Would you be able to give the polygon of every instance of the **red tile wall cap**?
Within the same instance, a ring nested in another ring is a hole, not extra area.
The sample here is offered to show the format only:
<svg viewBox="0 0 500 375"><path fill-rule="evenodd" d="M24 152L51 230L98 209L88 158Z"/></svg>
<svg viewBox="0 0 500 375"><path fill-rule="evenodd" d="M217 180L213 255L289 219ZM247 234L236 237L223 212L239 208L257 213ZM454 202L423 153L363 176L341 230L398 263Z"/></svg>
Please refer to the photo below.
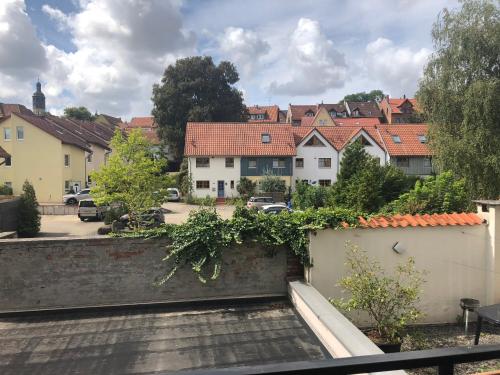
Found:
<svg viewBox="0 0 500 375"><path fill-rule="evenodd" d="M408 226L415 227L455 226L458 225L463 226L470 225L468 226L484 224L482 223L486 222L474 213L451 213L449 214L423 214L409 215L411 214L401 215L397 214L393 216L384 217L386 216L373 217L368 219L359 216L359 223L361 227L367 228L408 227Z"/></svg>

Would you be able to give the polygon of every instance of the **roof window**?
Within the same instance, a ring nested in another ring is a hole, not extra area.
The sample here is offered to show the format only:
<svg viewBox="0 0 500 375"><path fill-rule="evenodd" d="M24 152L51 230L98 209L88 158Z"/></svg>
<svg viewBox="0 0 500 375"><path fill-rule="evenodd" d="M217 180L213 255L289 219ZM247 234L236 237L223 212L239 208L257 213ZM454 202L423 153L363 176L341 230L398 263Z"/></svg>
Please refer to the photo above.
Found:
<svg viewBox="0 0 500 375"><path fill-rule="evenodd" d="M401 143L401 140L399 135L392 135L392 140L393 138L394 143L399 143L397 144Z"/></svg>
<svg viewBox="0 0 500 375"><path fill-rule="evenodd" d="M420 134L422 135L418 135L418 140L419 138L420 143L424 144L427 143L427 138L425 134Z"/></svg>
<svg viewBox="0 0 500 375"><path fill-rule="evenodd" d="M261 136L262 143L271 143L271 137L269 133L262 133Z"/></svg>

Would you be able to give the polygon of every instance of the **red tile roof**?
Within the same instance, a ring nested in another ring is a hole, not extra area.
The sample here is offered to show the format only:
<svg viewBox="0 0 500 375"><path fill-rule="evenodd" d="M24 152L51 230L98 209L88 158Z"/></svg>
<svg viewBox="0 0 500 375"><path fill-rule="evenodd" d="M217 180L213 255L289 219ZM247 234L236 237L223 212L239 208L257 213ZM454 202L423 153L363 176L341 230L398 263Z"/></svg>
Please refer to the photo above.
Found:
<svg viewBox="0 0 500 375"><path fill-rule="evenodd" d="M391 108L391 112L394 113L402 113L400 109L401 105L406 101L410 102L415 109L417 108L417 104L416 99L412 98L406 98L394 99L390 98L389 97L388 102Z"/></svg>
<svg viewBox="0 0 500 375"><path fill-rule="evenodd" d="M155 125L154 121L154 117L150 116L146 116L148 117L133 117L130 122L125 124L125 127L154 127Z"/></svg>
<svg viewBox="0 0 500 375"><path fill-rule="evenodd" d="M342 104L328 104L320 103L322 104L308 105L290 105L290 108L292 121L297 120L303 120L310 117L305 116L306 112L312 111L316 115L319 110L320 106L323 106L329 113L333 110L340 113L343 112L347 112L345 106Z"/></svg>
<svg viewBox="0 0 500 375"><path fill-rule="evenodd" d="M19 104L12 104L0 103L0 117L4 116L8 116L12 113L19 113L29 115L34 115L32 111L27 108L23 105Z"/></svg>
<svg viewBox="0 0 500 375"><path fill-rule="evenodd" d="M72 132L76 136L80 138L88 143L95 144L105 149L110 150L109 144L109 140L102 138L97 134L89 130L84 126L85 123L86 122L74 119L70 119L49 115L44 117L49 121L53 122L63 128Z"/></svg>
<svg viewBox="0 0 500 375"><path fill-rule="evenodd" d="M347 102L347 104L351 112L357 109L359 112L361 117L382 117L382 114L378 106L375 102Z"/></svg>
<svg viewBox="0 0 500 375"><path fill-rule="evenodd" d="M291 125L282 123L204 123L188 122L186 127L185 150L184 152L186 156L294 156L296 152L294 138L291 129ZM271 143L263 143L261 138L264 133L270 134Z"/></svg>
<svg viewBox="0 0 500 375"><path fill-rule="evenodd" d="M247 108L249 113L249 115L256 114L262 114L266 115L264 120L256 120L250 119L247 121L252 122L279 122L279 113L280 109L277 105L267 106L263 106L257 105L255 106L251 106Z"/></svg>
<svg viewBox="0 0 500 375"><path fill-rule="evenodd" d="M5 158L3 159L10 157L10 154L8 153L0 146L0 158Z"/></svg>
<svg viewBox="0 0 500 375"><path fill-rule="evenodd" d="M427 135L428 131L428 126L425 124L399 124L393 125L387 124L378 125L379 132L390 156L429 156L433 154L426 143L421 143L419 139L419 135ZM398 135L402 143L395 143L393 137L394 136Z"/></svg>
<svg viewBox="0 0 500 375"><path fill-rule="evenodd" d="M461 225L459 226L472 225L481 225L484 221L476 213L453 213L449 214L444 214L404 215L396 215L388 217L381 216L368 219L359 216L359 222L361 226L366 228L409 227L421 227L450 226Z"/></svg>

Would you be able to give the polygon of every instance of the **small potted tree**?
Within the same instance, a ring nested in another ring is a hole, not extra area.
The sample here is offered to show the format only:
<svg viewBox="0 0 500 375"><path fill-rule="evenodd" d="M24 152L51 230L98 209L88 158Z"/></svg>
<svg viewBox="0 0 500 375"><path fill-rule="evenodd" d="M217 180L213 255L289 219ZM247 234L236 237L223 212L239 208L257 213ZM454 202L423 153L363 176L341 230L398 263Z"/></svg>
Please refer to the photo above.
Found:
<svg viewBox="0 0 500 375"><path fill-rule="evenodd" d="M391 275L386 274L384 270L378 262L368 257L366 252L348 243L347 248L347 258L346 265L350 271L348 275L342 278L338 284L346 292L350 294L348 299L343 298L330 300L333 305L347 312L360 311L367 313L373 325L365 334L386 353L400 351L404 330L408 324L416 321L423 314L416 306L420 297L421 287L424 282L424 272L416 270L414 258L410 258L404 263L399 264Z"/></svg>

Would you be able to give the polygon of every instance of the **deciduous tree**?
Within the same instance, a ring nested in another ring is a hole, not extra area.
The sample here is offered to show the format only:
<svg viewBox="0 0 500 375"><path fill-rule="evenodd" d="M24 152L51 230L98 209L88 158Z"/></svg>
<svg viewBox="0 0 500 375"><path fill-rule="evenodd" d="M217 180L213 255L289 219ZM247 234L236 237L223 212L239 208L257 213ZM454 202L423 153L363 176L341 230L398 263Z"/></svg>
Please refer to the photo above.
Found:
<svg viewBox="0 0 500 375"><path fill-rule="evenodd" d="M81 107L68 107L64 109L64 115L65 117L83 121L91 121L95 120L95 116L85 107L83 106L79 106Z"/></svg>

